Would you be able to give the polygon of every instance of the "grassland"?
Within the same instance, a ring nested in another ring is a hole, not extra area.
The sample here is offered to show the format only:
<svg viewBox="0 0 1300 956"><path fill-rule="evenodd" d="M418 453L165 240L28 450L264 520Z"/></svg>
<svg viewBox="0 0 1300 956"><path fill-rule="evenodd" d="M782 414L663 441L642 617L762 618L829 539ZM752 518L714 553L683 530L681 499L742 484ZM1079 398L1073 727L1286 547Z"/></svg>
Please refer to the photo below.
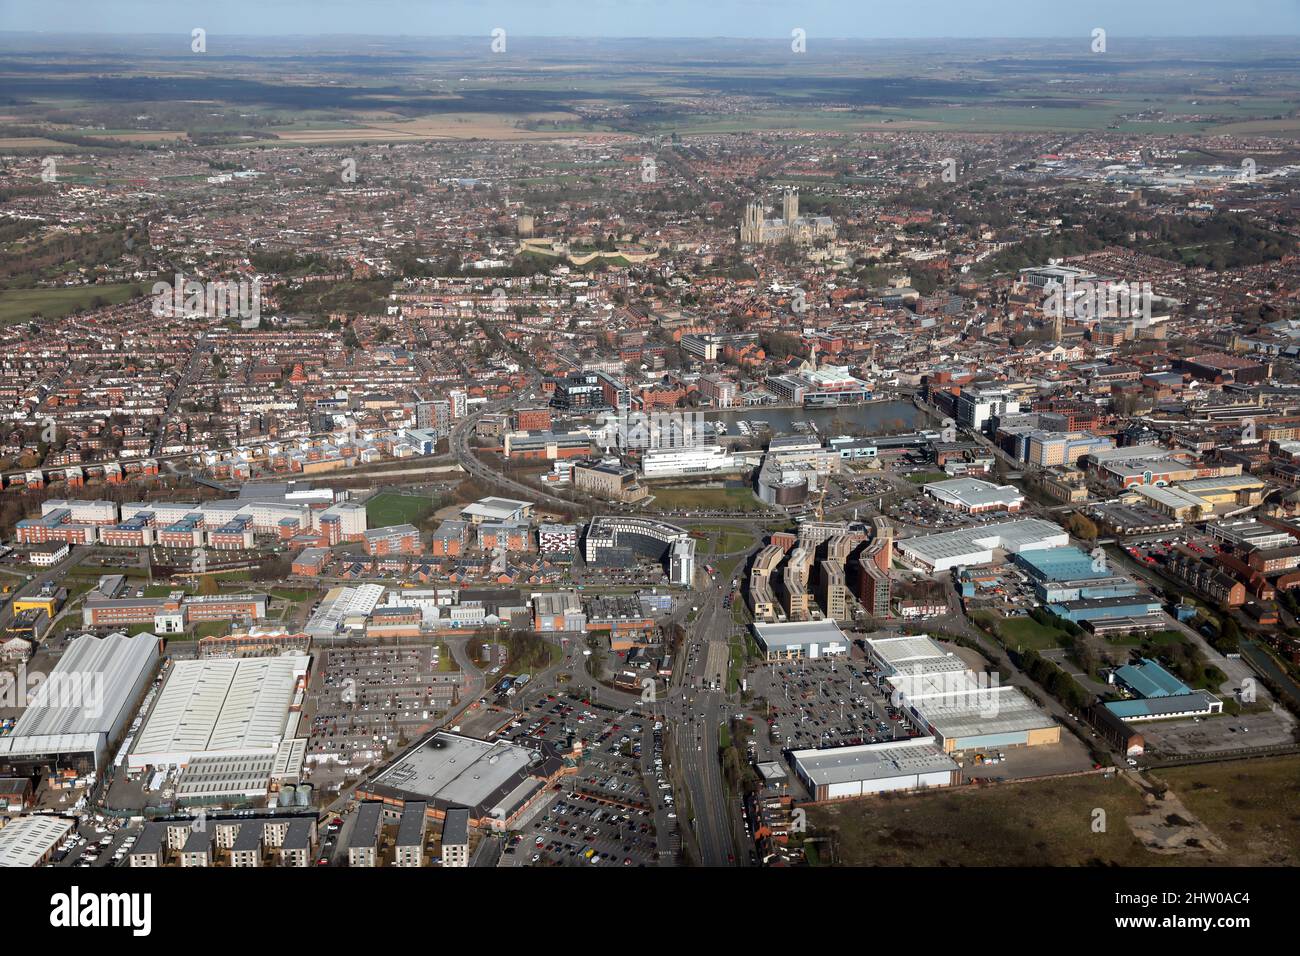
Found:
<svg viewBox="0 0 1300 956"><path fill-rule="evenodd" d="M999 619L996 623L996 631L1005 645L1013 649L1031 649L1039 651L1062 646L1062 641L1067 635L1059 629L1046 626L1028 617Z"/></svg>
<svg viewBox="0 0 1300 956"><path fill-rule="evenodd" d="M947 480L950 476L943 472L919 472L907 476L907 480L912 483L920 485Z"/></svg>
<svg viewBox="0 0 1300 956"><path fill-rule="evenodd" d="M1245 865L1300 866L1300 755L1266 760L1239 761L1161 770L1151 776L1168 784L1191 812L1227 845L1231 863Z"/></svg>
<svg viewBox="0 0 1300 956"><path fill-rule="evenodd" d="M382 492L366 501L367 522L370 527L382 527L407 523L417 524L433 511L433 502L430 498L387 492Z"/></svg>
<svg viewBox="0 0 1300 956"><path fill-rule="evenodd" d="M833 846L835 864L877 866L1195 866L1200 865L1293 866L1300 862L1300 756L1165 769L1151 774L1152 783L1165 783L1195 818L1226 846L1226 853L1157 853L1144 848L1127 821L1146 812L1140 792L1122 778L1091 775L1000 786L881 797L809 807L810 836L829 841L818 844L820 860L827 861ZM1105 832L1093 832L1094 809L1106 810Z"/></svg>
<svg viewBox="0 0 1300 956"><path fill-rule="evenodd" d="M1095 865L1145 866L1174 861L1186 862L1188 857L1160 857L1148 852L1122 821L1144 811L1141 795L1124 780L1094 775L1024 784L869 799L809 808L808 819L811 836L832 836L836 864L880 866L1010 866ZM1093 832L1094 808L1106 810L1106 832Z"/></svg>
<svg viewBox="0 0 1300 956"><path fill-rule="evenodd" d="M98 300L112 304L119 304L128 300L143 289L140 285L132 283L93 285L59 288L20 289L0 291L0 324L5 325L27 320L36 316L47 318L61 318L76 310L90 308L93 301Z"/></svg>
<svg viewBox="0 0 1300 956"><path fill-rule="evenodd" d="M699 536L701 553L715 555L724 555L747 551L754 543L754 537L749 533L724 525L694 525L690 531Z"/></svg>
<svg viewBox="0 0 1300 956"><path fill-rule="evenodd" d="M194 636L197 638L223 636L231 632L231 623L227 621L209 621L196 624L194 628Z"/></svg>
<svg viewBox="0 0 1300 956"><path fill-rule="evenodd" d="M766 511L766 507L748 488L708 488L668 487L653 489L654 500L653 505L659 509L669 511Z"/></svg>

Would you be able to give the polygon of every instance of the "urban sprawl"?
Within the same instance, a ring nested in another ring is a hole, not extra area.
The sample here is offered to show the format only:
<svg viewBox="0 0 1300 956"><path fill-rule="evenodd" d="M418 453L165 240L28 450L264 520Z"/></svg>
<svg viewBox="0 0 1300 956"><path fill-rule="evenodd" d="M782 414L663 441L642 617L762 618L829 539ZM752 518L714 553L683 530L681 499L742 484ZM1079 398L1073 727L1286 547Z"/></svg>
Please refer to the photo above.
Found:
<svg viewBox="0 0 1300 956"><path fill-rule="evenodd" d="M851 820L972 790L990 801L1062 780L1137 801L1132 817L1109 822L1147 851L1226 864L1225 844L1158 775L1196 764L1296 758L1300 684L1300 258L1295 249L1300 146L1291 136L1122 131L973 133L883 127L869 132L783 130L652 136L558 131L538 138L291 144L159 140L143 148L0 148L3 273L37 304L0 322L0 658L1 865L172 867L783 866L852 862Z"/></svg>

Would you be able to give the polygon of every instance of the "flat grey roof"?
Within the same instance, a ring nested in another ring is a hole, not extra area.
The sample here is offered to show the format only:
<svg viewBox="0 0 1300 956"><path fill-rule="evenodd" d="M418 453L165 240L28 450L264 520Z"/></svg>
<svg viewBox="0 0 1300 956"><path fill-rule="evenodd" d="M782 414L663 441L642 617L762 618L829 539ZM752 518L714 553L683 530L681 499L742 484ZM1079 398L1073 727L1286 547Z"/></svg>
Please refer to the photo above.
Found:
<svg viewBox="0 0 1300 956"><path fill-rule="evenodd" d="M791 755L805 776L817 786L865 780L878 780L917 774L958 770L956 763L938 748L933 740L910 740L905 742L795 751Z"/></svg>
<svg viewBox="0 0 1300 956"><path fill-rule="evenodd" d="M897 540L898 549L915 554L932 563L937 560L956 558L975 552L990 551L998 548L1013 551L1049 540L1064 538L1068 541L1068 534L1058 525L1038 518L1029 518L991 524L953 531Z"/></svg>
<svg viewBox="0 0 1300 956"><path fill-rule="evenodd" d="M396 842L396 846L416 846L422 843L425 830L427 803L423 801L410 801L405 804L399 822Z"/></svg>
<svg viewBox="0 0 1300 956"><path fill-rule="evenodd" d="M933 640L924 635L905 635L900 637L867 639L866 644L884 662L897 667L905 663L916 661L937 660L953 658L955 654L945 650Z"/></svg>
<svg viewBox="0 0 1300 956"><path fill-rule="evenodd" d="M373 847L377 843L383 804L377 801L368 801L360 804L349 836L348 849Z"/></svg>
<svg viewBox="0 0 1300 956"><path fill-rule="evenodd" d="M450 807L445 812L441 840L444 846L453 845L467 845L469 841L468 834L468 825L470 817L470 809L463 807Z"/></svg>
<svg viewBox="0 0 1300 956"><path fill-rule="evenodd" d="M135 697L160 657L160 639L148 631L132 637L117 632L102 639L84 635L73 640L9 734L0 739L0 754L20 755L45 752L95 750L122 721L126 710L135 705Z"/></svg>
<svg viewBox="0 0 1300 956"><path fill-rule="evenodd" d="M817 644L833 642L847 644L848 640L838 624L832 620L817 621L772 623L767 624L755 623L753 627L756 635L765 647Z"/></svg>
<svg viewBox="0 0 1300 956"><path fill-rule="evenodd" d="M491 742L439 731L378 776L374 783L430 800L435 798L465 807L477 807L534 763L533 751L503 740Z"/></svg>
<svg viewBox="0 0 1300 956"><path fill-rule="evenodd" d="M1018 688L1011 686L972 689L969 694L958 692L930 699L922 699L913 703L937 734L948 740L980 736L1016 733L1055 727L1055 721L1035 705Z"/></svg>

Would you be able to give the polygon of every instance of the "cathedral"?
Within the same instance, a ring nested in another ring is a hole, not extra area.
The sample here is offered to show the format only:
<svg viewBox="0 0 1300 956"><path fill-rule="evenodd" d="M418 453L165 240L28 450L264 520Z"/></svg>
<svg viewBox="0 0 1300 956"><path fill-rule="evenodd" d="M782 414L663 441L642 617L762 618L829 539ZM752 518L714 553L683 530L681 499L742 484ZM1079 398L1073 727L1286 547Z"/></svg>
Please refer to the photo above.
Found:
<svg viewBox="0 0 1300 956"><path fill-rule="evenodd" d="M834 239L838 232L831 217L800 217L799 212L799 197L797 190L787 189L784 193L782 203L782 219L765 219L765 206L759 201L748 203L740 229L741 244L757 245L778 243L788 239L798 244L807 244L819 238Z"/></svg>

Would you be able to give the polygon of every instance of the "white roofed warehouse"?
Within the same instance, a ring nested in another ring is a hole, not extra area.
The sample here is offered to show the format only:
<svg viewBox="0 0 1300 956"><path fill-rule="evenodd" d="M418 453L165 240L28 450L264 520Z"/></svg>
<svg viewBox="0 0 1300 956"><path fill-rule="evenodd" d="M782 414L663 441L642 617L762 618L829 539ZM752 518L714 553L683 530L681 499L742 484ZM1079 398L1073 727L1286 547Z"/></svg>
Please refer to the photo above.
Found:
<svg viewBox="0 0 1300 956"><path fill-rule="evenodd" d="M58 843L72 831L75 821L69 818L50 815L33 815L13 819L0 830L0 868L34 867L46 862L52 855Z"/></svg>
<svg viewBox="0 0 1300 956"><path fill-rule="evenodd" d="M796 772L816 801L853 798L891 791L901 791L953 786L961 780L958 765L931 741L912 739L887 743L793 751L790 757Z"/></svg>
<svg viewBox="0 0 1300 956"><path fill-rule="evenodd" d="M834 620L773 623L754 623L753 629L760 648L768 661L807 657L811 659L827 656L846 655L849 650L849 640Z"/></svg>
<svg viewBox="0 0 1300 956"><path fill-rule="evenodd" d="M1060 743L1061 726L1013 685L1000 686L993 676L973 672L959 657L924 635L866 640L868 654L891 689L891 694L909 720L924 733L932 735L937 745L946 753L992 748Z"/></svg>
<svg viewBox="0 0 1300 956"><path fill-rule="evenodd" d="M1024 551L1067 546L1070 536L1061 528L1051 522L1035 518L1025 518L954 531L900 539L895 544L901 558L914 566L938 573L965 566L977 566L993 563L997 549L1012 555Z"/></svg>
<svg viewBox="0 0 1300 956"><path fill-rule="evenodd" d="M131 770L142 770L147 767L186 767L196 759L210 757L275 757L284 738L296 736L297 707L311 658L297 655L271 658L180 660L173 665L136 740L128 759Z"/></svg>
<svg viewBox="0 0 1300 956"><path fill-rule="evenodd" d="M101 639L87 635L72 641L10 733L0 738L0 765L15 773L32 774L70 768L82 773L103 769L111 749L121 738L155 674L161 654L161 639L148 632L129 637L118 632Z"/></svg>
<svg viewBox="0 0 1300 956"><path fill-rule="evenodd" d="M1016 487L1009 485L997 485L974 478L958 478L924 484L923 492L954 510L970 514L1001 511L1018 512L1024 501L1023 493Z"/></svg>

